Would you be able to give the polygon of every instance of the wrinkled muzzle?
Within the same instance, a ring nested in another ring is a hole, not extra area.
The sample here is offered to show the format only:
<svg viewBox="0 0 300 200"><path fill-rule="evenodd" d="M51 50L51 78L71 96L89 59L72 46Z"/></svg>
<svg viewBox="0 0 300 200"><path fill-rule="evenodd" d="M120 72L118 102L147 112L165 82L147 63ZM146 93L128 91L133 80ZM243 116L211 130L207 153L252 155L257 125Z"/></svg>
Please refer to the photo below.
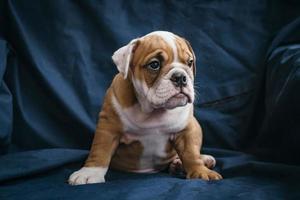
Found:
<svg viewBox="0 0 300 200"><path fill-rule="evenodd" d="M161 108L172 109L178 107L187 105L189 103L193 103L194 99L194 90L192 77L183 69L172 69L153 86L149 90L147 94L147 98L152 106L155 108Z"/></svg>

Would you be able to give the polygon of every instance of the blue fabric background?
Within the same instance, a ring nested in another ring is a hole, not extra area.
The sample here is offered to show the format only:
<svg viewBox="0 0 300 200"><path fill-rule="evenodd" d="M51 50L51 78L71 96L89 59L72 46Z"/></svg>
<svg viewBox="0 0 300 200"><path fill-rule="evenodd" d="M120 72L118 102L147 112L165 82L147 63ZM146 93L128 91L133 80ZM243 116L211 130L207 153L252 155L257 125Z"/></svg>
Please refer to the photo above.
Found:
<svg viewBox="0 0 300 200"><path fill-rule="evenodd" d="M300 4L297 0L279 1L256 0L250 1L174 1L113 1L109 0L95 1L62 1L58 0L34 1L0 0L0 199L236 199L300 199L300 145L300 94ZM204 129L204 152L214 155L217 159L217 170L224 176L224 180L207 182L200 180L186 180L182 177L171 176L166 172L155 174L133 174L110 170L107 176L107 183L72 187L66 183L68 176L82 165L88 153L105 92L117 70L111 60L111 56L114 51L132 39L155 30L165 30L174 32L188 39L192 45L197 57L197 61L195 114Z"/></svg>

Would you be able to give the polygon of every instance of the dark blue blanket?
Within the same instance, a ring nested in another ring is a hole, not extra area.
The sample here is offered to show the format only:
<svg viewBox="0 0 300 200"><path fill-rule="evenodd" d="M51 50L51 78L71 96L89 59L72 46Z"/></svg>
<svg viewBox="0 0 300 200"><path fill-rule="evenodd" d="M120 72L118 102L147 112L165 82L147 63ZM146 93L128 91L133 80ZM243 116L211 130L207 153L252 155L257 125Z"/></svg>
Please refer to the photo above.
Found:
<svg viewBox="0 0 300 200"><path fill-rule="evenodd" d="M0 3L0 199L215 199L300 199L300 134L300 4L297 0L279 1L256 0L250 1L116 1L109 0L95 1L33 1L5 0ZM197 58L197 73L196 77L197 99L195 103L195 114L204 129L204 152L214 155L217 159L217 169L223 176L225 180L217 181L187 180L180 176L172 176L165 172L154 174L134 174L109 170L106 183L71 187L66 182L68 176L82 165L87 155L92 140L97 118L105 92L112 78L117 71L111 60L112 52L134 38L143 35L154 30L166 30L174 32L188 39L194 48Z"/></svg>

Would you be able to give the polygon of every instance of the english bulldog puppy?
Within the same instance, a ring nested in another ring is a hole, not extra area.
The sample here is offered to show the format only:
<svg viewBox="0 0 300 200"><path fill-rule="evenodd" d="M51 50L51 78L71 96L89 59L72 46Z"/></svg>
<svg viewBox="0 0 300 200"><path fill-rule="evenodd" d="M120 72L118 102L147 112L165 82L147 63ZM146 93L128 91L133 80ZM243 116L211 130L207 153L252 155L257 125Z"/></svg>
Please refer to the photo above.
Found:
<svg viewBox="0 0 300 200"><path fill-rule="evenodd" d="M216 161L212 156L199 154L202 143L202 131L200 126L193 114L194 90L193 86L196 69L196 58L191 46L186 40L172 33L164 31L155 31L144 36L133 40L119 49L113 54L112 58L119 72L114 78L106 94L89 155L83 167L70 176L68 182L72 185L76 185L105 182L105 175L109 167L115 169L124 171L145 173L158 172L165 169L169 166L174 169L182 168L185 172L188 179L200 178L206 180L218 180L222 178L220 174L210 169L215 166Z"/></svg>

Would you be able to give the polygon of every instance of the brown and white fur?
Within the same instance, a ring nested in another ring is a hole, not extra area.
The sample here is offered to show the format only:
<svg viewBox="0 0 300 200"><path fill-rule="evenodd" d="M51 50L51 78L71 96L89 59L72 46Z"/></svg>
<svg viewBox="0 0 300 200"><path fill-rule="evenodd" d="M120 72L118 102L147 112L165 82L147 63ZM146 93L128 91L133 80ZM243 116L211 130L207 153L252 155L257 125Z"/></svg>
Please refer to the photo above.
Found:
<svg viewBox="0 0 300 200"><path fill-rule="evenodd" d="M215 160L212 156L199 154L202 143L202 129L193 115L194 89L193 85L196 66L196 59L191 46L186 40L172 33L164 31L157 31L133 40L128 44L115 52L112 58L120 73L116 75L107 91L100 115L91 149L84 166L69 177L69 184L74 185L105 182L105 175L109 167L115 169L131 172L158 172L169 166L175 168L181 167L186 173L186 178L201 178L205 180L218 180L222 178L218 173L210 169L215 166Z"/></svg>

